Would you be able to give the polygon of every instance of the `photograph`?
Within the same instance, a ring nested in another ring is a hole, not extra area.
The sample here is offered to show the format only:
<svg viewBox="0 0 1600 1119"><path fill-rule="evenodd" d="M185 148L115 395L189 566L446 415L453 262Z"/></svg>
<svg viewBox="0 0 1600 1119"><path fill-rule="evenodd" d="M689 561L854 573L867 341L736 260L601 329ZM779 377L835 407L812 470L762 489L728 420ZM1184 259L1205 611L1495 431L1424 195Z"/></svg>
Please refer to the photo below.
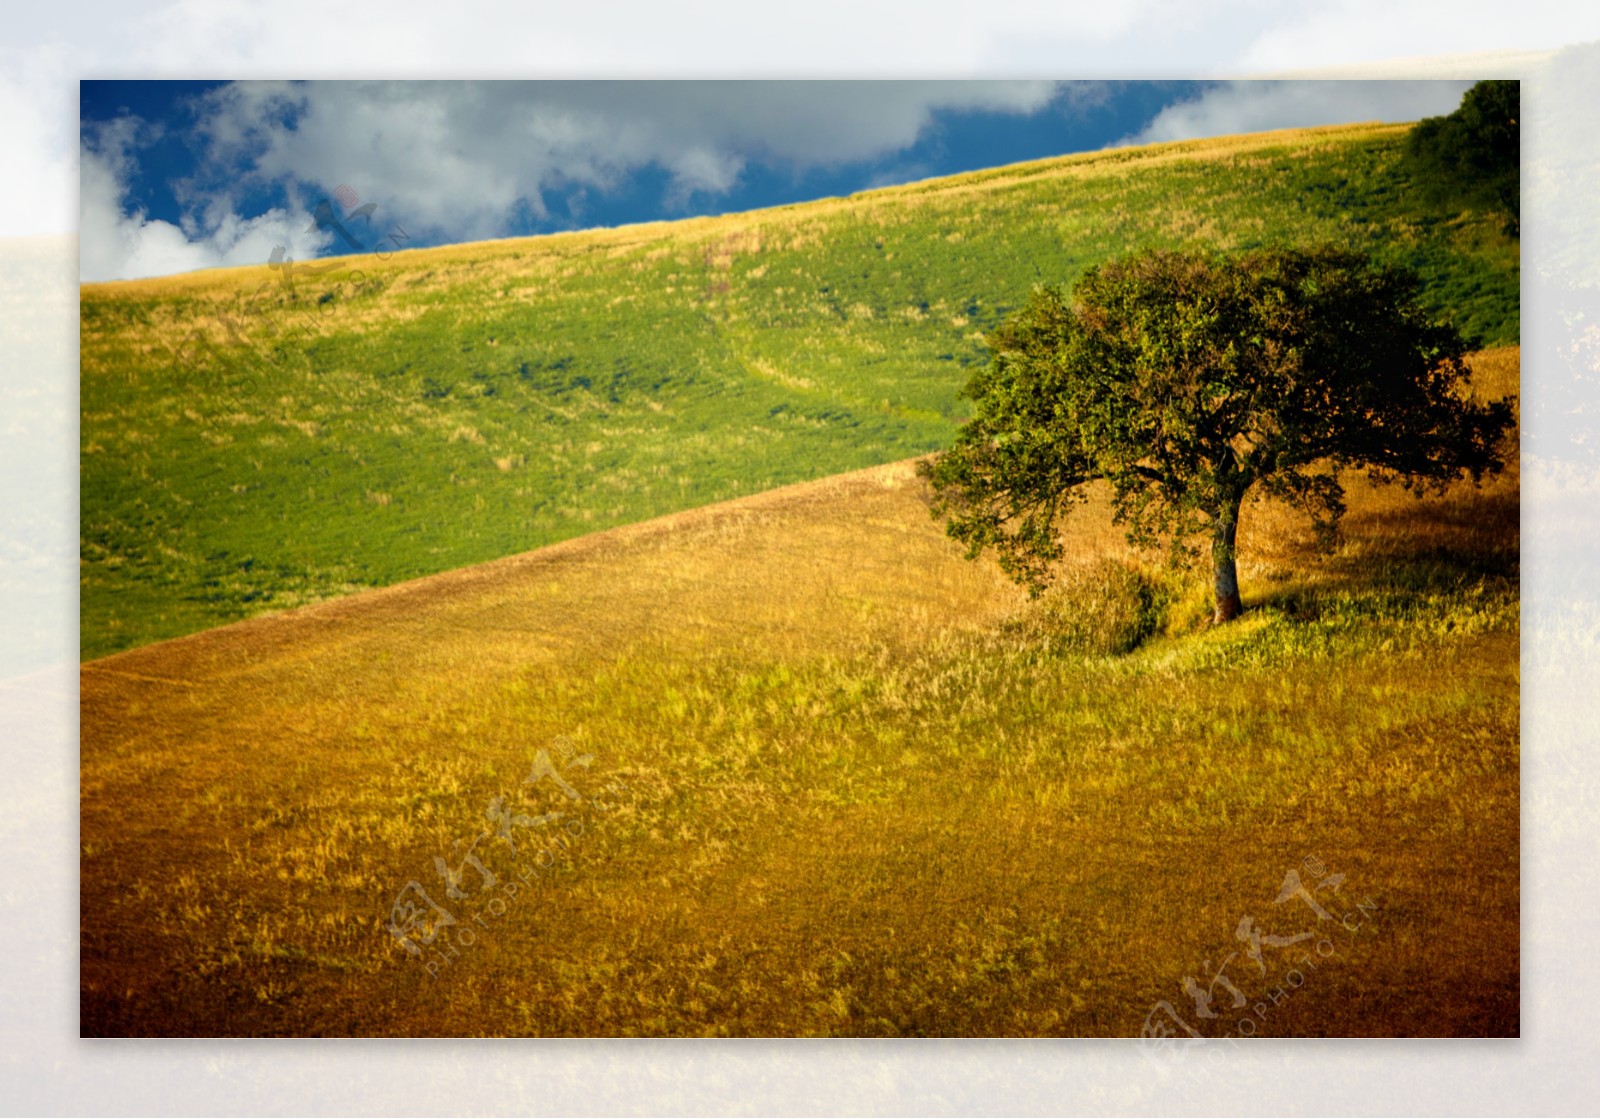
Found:
<svg viewBox="0 0 1600 1119"><path fill-rule="evenodd" d="M1264 80L98 80L78 84L78 884L77 1011L81 1038L1123 1038L1151 1077L1184 1078L1255 1038L1518 1038L1522 1036L1521 82L1507 79Z"/></svg>

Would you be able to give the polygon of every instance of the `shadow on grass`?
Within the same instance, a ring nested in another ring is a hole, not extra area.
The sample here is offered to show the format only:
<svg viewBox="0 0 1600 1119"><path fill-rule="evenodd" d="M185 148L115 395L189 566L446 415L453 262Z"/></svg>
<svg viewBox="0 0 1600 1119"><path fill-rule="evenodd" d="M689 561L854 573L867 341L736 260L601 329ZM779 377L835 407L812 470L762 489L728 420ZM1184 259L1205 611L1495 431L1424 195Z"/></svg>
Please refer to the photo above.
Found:
<svg viewBox="0 0 1600 1119"><path fill-rule="evenodd" d="M1466 605L1474 600L1515 598L1518 593L1520 561L1520 496L1515 491L1468 494L1352 514L1341 525L1342 545L1332 554L1305 567L1304 576L1251 597L1250 609L1277 612L1290 622L1320 622L1334 614L1400 622L1437 609L1446 601Z"/></svg>

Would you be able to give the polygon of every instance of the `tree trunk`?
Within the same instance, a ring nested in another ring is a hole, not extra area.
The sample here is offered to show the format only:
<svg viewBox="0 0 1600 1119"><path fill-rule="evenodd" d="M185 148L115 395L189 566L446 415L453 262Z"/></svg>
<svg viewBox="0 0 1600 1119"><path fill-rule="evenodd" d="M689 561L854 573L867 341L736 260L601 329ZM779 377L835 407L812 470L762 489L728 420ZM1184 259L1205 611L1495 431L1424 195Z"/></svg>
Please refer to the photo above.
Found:
<svg viewBox="0 0 1600 1119"><path fill-rule="evenodd" d="M1235 553L1236 532L1241 499L1229 498L1225 503L1215 524L1212 548L1215 600L1214 624L1221 624L1239 616L1243 609L1238 587Z"/></svg>

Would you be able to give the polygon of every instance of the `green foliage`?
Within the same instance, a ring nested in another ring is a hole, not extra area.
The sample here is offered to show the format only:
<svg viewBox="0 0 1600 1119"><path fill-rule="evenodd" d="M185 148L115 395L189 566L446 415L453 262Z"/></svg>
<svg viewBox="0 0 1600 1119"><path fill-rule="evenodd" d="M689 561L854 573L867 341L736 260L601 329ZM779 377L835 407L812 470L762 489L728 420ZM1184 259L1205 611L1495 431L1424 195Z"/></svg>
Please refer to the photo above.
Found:
<svg viewBox="0 0 1600 1119"><path fill-rule="evenodd" d="M1466 92L1459 108L1448 116L1426 118L1418 123L1408 137L1406 152L1419 185L1437 201L1497 209L1507 214L1506 228L1516 235L1520 219L1520 81L1481 81Z"/></svg>
<svg viewBox="0 0 1600 1119"><path fill-rule="evenodd" d="M991 547L1008 575L1038 593L1063 553L1056 526L1093 480L1110 483L1115 517L1138 546L1168 536L1176 546L1201 529L1212 534L1219 621L1238 612L1233 539L1242 500L1254 486L1310 513L1326 536L1345 508L1340 469L1362 467L1375 479L1440 490L1464 472L1476 480L1503 467L1499 445L1513 418L1509 401L1480 405L1465 397L1467 343L1452 326L1435 322L1420 303L1420 279L1407 268L1374 266L1363 254L1326 246L1310 249L1260 249L1230 256L1206 251L1145 250L1086 270L1070 296L1059 287L1042 287L990 337L992 360L965 388L977 409L948 452L921 464L938 495L933 509L974 558Z"/></svg>
<svg viewBox="0 0 1600 1119"><path fill-rule="evenodd" d="M1116 152L1044 162L737 217L406 252L285 288L263 267L146 283L84 286L81 304L81 650L86 659L251 616L500 557L627 523L947 447L967 411L958 389L987 358L983 335L1024 302L1038 279L1071 281L1093 262L1141 245L1177 247L1203 235L1228 248L1329 238L1419 270L1424 305L1494 344L1518 340L1516 246L1489 220L1416 204L1400 171L1402 129L1363 128ZM197 330L210 345L183 344Z"/></svg>

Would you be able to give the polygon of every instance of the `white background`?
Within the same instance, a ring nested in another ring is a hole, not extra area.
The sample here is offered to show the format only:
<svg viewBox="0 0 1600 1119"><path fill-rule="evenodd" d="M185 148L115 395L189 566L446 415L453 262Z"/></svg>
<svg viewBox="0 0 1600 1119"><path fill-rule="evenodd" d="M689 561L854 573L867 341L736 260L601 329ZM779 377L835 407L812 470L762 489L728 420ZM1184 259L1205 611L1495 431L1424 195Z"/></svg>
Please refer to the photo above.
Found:
<svg viewBox="0 0 1600 1119"><path fill-rule="evenodd" d="M1549 51L1600 39L1600 9L1557 3L1236 0L925 3L895 11L852 0L817 0L801 5L602 3L354 3L184 0L163 4L61 3L8 6L0 54L0 269L43 260L48 279L0 301L0 388L6 550L0 554L0 616L45 619L23 633L34 671L0 684L0 1111L16 1114L1076 1114L1555 1114L1591 1112L1600 1096L1596 786L1600 777L1596 533L1600 467L1555 467L1556 428L1524 423L1523 1040L1263 1042L1220 1051L1206 1080L1161 1076L1130 1042L117 1041L77 1039L76 362L77 79L81 77L871 77L1188 78L1329 70L1375 76L1524 76L1524 275L1563 266L1568 281L1595 283L1573 259L1600 260L1600 218L1585 186L1600 181L1593 140L1600 50ZM1524 410L1569 390L1552 348L1563 336L1550 306L1524 301Z"/></svg>

